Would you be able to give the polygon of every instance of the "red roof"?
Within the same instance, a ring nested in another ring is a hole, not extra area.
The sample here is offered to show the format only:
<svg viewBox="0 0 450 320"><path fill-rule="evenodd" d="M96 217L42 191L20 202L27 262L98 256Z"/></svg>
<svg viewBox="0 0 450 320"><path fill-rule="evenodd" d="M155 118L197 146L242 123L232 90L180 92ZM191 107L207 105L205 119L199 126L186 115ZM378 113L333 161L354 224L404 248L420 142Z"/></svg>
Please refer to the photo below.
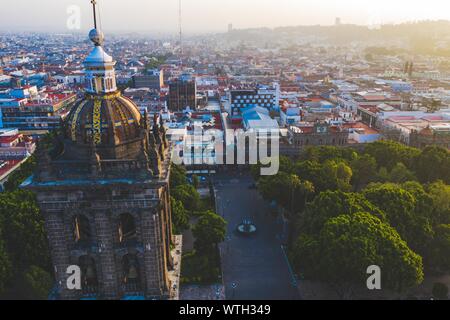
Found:
<svg viewBox="0 0 450 320"><path fill-rule="evenodd" d="M0 176L2 176L7 173L13 168L21 162L23 160L8 160L6 161L0 161L0 172ZM2 163L3 165L2 167L1 165Z"/></svg>
<svg viewBox="0 0 450 320"><path fill-rule="evenodd" d="M424 120L433 121L441 121L445 120L442 116L438 116L428 115L429 116L424 116L423 118Z"/></svg>
<svg viewBox="0 0 450 320"><path fill-rule="evenodd" d="M10 136L0 136L0 144L12 143L13 142L17 140L18 138L19 140L20 135L18 134Z"/></svg>
<svg viewBox="0 0 450 320"><path fill-rule="evenodd" d="M72 93L71 94L53 93L49 93L48 95L50 99L54 100L56 99L60 101L63 100L70 98L76 95Z"/></svg>

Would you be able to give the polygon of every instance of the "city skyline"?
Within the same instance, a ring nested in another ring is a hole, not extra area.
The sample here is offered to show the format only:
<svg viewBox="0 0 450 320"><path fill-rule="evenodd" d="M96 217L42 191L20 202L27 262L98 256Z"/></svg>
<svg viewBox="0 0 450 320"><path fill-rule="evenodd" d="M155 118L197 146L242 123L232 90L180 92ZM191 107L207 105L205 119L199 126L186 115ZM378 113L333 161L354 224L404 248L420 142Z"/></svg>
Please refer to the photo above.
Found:
<svg viewBox="0 0 450 320"><path fill-rule="evenodd" d="M297 0L165 0L46 0L18 2L3 4L0 25L0 302L15 300L147 300L148 310L161 306L164 316L207 318L235 316L274 317L286 308L275 303L284 299L297 315L307 300L450 300L450 15L444 0L415 1ZM170 299L170 306L157 302Z"/></svg>
<svg viewBox="0 0 450 320"><path fill-rule="evenodd" d="M422 1L395 1L381 0L377 2L349 0L338 1L326 0L315 1L307 0L261 0L256 2L252 0L241 1L229 0L225 6L219 7L219 1L191 0L187 4L184 0L182 19L184 33L205 33L226 31L230 22L236 29L305 25L333 25L338 17L343 24L373 25L424 20L450 20L450 4L444 0L429 0L425 8ZM63 32L82 32L92 28L90 6L88 0L61 0L57 2L46 0L39 1L39 5L24 0L1 4L5 12L10 12L0 20L0 32L14 31ZM100 0L99 5L102 28L110 32L141 32L174 34L178 32L178 0L156 1L131 0L125 4L118 0ZM81 9L81 17L80 29L71 30L67 28L67 21L70 14L67 10L74 5Z"/></svg>

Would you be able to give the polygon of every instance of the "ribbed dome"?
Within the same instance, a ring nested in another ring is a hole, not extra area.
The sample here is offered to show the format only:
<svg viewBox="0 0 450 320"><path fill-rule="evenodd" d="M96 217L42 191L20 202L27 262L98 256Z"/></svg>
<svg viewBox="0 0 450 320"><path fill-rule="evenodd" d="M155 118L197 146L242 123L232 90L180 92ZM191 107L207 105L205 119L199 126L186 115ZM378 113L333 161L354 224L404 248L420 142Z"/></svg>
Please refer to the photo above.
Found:
<svg viewBox="0 0 450 320"><path fill-rule="evenodd" d="M107 147L116 146L140 138L140 127L141 115L136 105L129 99L120 95L120 93L102 96L88 95L77 101L65 121L66 133L66 137L77 145L84 145L91 146L94 144L99 147Z"/></svg>

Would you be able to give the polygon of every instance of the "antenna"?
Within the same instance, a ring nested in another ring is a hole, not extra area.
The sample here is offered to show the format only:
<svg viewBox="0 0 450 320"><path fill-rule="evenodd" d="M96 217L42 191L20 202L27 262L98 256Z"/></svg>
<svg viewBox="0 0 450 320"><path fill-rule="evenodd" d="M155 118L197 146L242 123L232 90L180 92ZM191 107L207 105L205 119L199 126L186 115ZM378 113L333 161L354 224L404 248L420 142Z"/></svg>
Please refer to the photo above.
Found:
<svg viewBox="0 0 450 320"><path fill-rule="evenodd" d="M180 63L182 69L183 63L183 54L182 37L182 0L179 0L179 36L180 54Z"/></svg>
<svg viewBox="0 0 450 320"><path fill-rule="evenodd" d="M182 0L179 0L179 36L180 56L180 64L181 72L183 69L183 54L182 35ZM177 109L181 109L180 92L180 83L179 78L176 83L177 91Z"/></svg>
<svg viewBox="0 0 450 320"><path fill-rule="evenodd" d="M97 22L96 7L97 1L95 0L91 0L91 3L93 7L93 12L94 24L94 28L97 29Z"/></svg>

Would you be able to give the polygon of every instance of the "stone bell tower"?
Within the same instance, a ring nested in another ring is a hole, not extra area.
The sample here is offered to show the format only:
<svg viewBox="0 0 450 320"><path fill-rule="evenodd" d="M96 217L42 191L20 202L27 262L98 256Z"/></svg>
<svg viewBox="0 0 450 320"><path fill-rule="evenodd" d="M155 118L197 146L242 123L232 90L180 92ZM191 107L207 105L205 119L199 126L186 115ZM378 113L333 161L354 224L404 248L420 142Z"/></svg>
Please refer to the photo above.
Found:
<svg viewBox="0 0 450 320"><path fill-rule="evenodd" d="M34 176L21 186L36 193L40 208L45 218L59 298L64 299L96 298L101 299L120 299L126 296L135 296L150 299L164 299L169 297L171 288L167 272L173 267L170 249L172 239L169 188L170 153L164 129L155 119L151 121L147 114L141 115L136 105L117 90L114 67L116 61L103 50L103 33L96 27L88 34L95 46L84 62L86 72L84 97L75 103L60 132L52 143L39 143L37 154L38 168ZM66 285L68 275L66 271L71 264L81 268L81 290L69 290ZM96 0L92 0L95 18Z"/></svg>

